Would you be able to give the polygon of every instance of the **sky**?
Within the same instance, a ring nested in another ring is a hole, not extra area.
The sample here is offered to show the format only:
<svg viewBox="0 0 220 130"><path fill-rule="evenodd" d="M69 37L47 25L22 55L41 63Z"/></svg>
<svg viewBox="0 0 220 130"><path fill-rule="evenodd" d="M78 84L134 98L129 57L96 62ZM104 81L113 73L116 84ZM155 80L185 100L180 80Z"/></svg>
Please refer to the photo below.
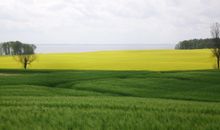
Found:
<svg viewBox="0 0 220 130"><path fill-rule="evenodd" d="M26 43L45 44L174 44L180 41L195 38L206 38L210 37L210 25L216 22L220 22L220 0L0 0L0 42L18 40Z"/></svg>

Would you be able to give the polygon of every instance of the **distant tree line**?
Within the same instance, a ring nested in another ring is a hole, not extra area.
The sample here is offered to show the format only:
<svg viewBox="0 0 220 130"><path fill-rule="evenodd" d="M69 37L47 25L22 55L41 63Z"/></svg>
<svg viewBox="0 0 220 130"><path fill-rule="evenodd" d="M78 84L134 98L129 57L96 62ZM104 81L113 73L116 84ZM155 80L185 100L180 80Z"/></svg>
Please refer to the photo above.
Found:
<svg viewBox="0 0 220 130"><path fill-rule="evenodd" d="M194 39L190 40L186 40L182 41L177 44L176 43L175 49L202 49L211 48L215 48L215 42L213 42L213 39Z"/></svg>
<svg viewBox="0 0 220 130"><path fill-rule="evenodd" d="M26 44L22 43L19 41L12 41L8 42L0 43L0 55L23 55L34 54L34 52L36 48L37 47L33 44Z"/></svg>

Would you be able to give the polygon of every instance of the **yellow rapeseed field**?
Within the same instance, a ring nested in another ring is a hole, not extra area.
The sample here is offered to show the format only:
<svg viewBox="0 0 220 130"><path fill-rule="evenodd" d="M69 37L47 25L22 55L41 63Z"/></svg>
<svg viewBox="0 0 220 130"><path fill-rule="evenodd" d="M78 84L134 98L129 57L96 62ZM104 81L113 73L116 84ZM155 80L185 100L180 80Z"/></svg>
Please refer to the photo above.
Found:
<svg viewBox="0 0 220 130"><path fill-rule="evenodd" d="M178 70L192 70L211 69L215 68L215 61L212 55L210 50L206 49L202 50L148 50L126 51L104 51L94 52L72 53L48 54L37 54L37 60L28 68L33 69L60 69L83 70L151 70L155 71ZM21 64L17 63L12 57L8 56L0 56L0 68L5 69L15 69L22 68Z"/></svg>

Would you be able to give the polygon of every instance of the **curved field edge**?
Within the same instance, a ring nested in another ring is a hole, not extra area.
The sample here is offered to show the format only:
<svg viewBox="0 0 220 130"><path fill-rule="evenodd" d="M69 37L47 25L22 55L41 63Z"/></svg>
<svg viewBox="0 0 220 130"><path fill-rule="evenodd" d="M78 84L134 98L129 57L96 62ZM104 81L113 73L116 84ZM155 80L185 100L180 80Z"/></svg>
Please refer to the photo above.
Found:
<svg viewBox="0 0 220 130"><path fill-rule="evenodd" d="M48 71L38 71L34 70L30 71L12 70L0 70L0 96L69 96L115 96L132 97L155 98L175 99L180 100L210 101L215 102L220 102L220 88L219 86L220 82L219 78L220 74L219 71L190 71L168 72L160 72L138 71Z"/></svg>
<svg viewBox="0 0 220 130"><path fill-rule="evenodd" d="M203 50L147 50L125 51L105 51L95 52L73 53L47 54L38 54L37 60L28 68L33 69L49 69L70 70L129 70L145 70L160 71L183 70L198 70L211 69L215 68L215 61L212 55L211 50L205 49ZM23 68L20 64L14 61L12 57L5 56L1 56L0 59L1 63L0 64L0 68L7 69L14 69Z"/></svg>

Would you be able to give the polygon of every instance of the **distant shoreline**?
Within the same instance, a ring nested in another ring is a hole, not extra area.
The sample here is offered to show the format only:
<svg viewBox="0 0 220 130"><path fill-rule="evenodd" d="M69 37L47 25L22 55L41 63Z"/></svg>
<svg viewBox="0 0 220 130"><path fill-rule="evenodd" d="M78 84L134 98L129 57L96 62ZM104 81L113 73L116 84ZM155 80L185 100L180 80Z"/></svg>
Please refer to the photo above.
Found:
<svg viewBox="0 0 220 130"><path fill-rule="evenodd" d="M175 48L175 44L35 44L37 45L37 49L36 52L41 54L48 53L70 53L87 52L106 51L113 51L130 50L172 50Z"/></svg>

